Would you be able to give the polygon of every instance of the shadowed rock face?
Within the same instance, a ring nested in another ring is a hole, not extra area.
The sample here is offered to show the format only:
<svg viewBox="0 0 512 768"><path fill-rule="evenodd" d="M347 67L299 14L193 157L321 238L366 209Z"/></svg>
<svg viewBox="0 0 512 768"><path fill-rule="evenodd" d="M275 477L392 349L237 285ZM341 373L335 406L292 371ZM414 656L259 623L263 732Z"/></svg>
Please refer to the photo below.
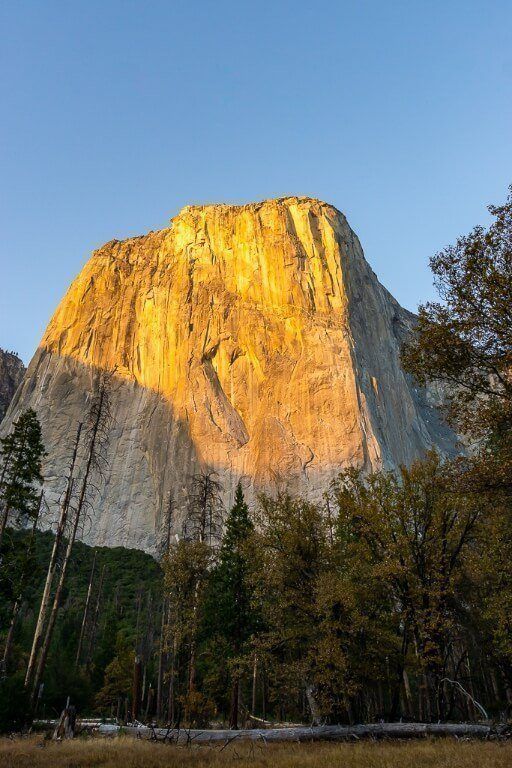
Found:
<svg viewBox="0 0 512 768"><path fill-rule="evenodd" d="M15 353L5 351L0 348L0 422L1 422L13 397L16 390L23 378L25 371L25 367L22 361Z"/></svg>
<svg viewBox="0 0 512 768"><path fill-rule="evenodd" d="M71 286L52 319L7 417L7 423L30 405L40 413L49 454L46 470L49 487L57 494L61 489L77 421L82 417L99 371L115 369L113 392L114 427L110 442L110 471L95 501L95 522L83 535L90 542L154 549L159 537L167 494L174 495L176 531L184 520L190 475L202 467L216 468L224 484L226 504L231 502L237 480L241 479L250 501L258 490L285 488L318 499L339 469L353 464L368 470L408 463L433 445L448 453L455 449L454 436L441 424L426 392L417 389L400 367L399 348L415 319L378 282L344 216L332 206L308 198L288 198L243 206L193 206L183 209L167 229L121 242L113 241L96 251Z"/></svg>

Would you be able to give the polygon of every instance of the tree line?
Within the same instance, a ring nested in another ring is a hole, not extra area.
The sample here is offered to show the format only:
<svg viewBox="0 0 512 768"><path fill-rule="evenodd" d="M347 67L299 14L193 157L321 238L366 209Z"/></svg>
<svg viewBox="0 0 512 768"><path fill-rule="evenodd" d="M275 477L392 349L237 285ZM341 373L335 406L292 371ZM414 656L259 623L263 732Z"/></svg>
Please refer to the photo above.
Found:
<svg viewBox="0 0 512 768"><path fill-rule="evenodd" d="M512 434L512 192L504 206L489 208L493 219L489 228L478 227L430 260L440 300L420 307L417 325L402 352L403 366L421 384L436 385L444 392L446 418L471 448L452 460L433 451L397 473L381 471L367 475L356 469L339 471L318 504L289 494L261 495L250 510L239 484L230 510L222 509L223 489L215 472L206 468L191 479L186 521L176 539L172 493L168 499L166 529L161 553L162 589L144 606L138 602L136 638L117 645L101 670L91 708L124 719L155 719L160 722L202 725L222 720L234 728L247 721L349 722L404 718L419 720L474 719L509 711L512 704L512 572L511 438ZM104 379L77 434L30 649L17 663L25 668L24 688L35 711L41 687L59 613L76 535L94 498L93 478L108 470L109 386ZM2 459L0 535L4 536L7 522L32 526L17 562L4 632L4 678L9 676L9 662L44 494L40 492L43 448L36 414L25 412L1 444ZM102 574L93 561L80 617L75 623L75 668L83 666L87 631L99 632Z"/></svg>

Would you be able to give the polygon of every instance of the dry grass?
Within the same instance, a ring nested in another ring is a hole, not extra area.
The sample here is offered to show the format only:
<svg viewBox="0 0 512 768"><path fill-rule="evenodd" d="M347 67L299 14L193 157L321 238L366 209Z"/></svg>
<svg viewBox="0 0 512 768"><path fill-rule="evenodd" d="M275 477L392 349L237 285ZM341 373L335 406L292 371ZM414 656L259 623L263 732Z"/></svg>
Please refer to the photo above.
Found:
<svg viewBox="0 0 512 768"><path fill-rule="evenodd" d="M231 765L241 768L401 768L508 768L512 765L512 743L442 740L422 740L406 742L367 742L331 744L321 743L310 744L254 745L243 743L232 745L220 752L220 747L212 748L204 746L189 749L137 740L126 737L114 739L78 739L72 742L52 743L36 737L14 739L0 739L0 768L117 768L219 768Z"/></svg>

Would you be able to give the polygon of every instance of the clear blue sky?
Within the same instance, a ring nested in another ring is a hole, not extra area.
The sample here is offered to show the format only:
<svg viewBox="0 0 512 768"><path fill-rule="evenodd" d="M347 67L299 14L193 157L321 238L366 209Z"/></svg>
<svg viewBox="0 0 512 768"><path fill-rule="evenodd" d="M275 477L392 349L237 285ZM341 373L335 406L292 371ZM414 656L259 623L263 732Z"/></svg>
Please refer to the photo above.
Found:
<svg viewBox="0 0 512 768"><path fill-rule="evenodd" d="M382 283L409 309L433 295L427 257L477 223L487 223L486 203L503 201L512 178L512 3L508 0L421 2L322 1L168 0L3 1L0 6L0 190L0 346L16 350L28 361L59 299L94 247L114 237L120 238L162 227L185 204L208 202L244 202L291 194L317 196L345 211Z"/></svg>

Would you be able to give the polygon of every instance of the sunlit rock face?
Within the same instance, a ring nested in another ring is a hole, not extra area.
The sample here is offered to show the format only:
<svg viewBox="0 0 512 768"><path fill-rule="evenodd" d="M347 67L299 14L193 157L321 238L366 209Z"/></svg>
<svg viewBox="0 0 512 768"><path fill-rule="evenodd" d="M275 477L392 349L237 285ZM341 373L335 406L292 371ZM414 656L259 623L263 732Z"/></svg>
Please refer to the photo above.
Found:
<svg viewBox="0 0 512 768"><path fill-rule="evenodd" d="M23 378L25 372L25 368L21 359L14 352L10 352L0 349L0 422L1 422L16 390Z"/></svg>
<svg viewBox="0 0 512 768"><path fill-rule="evenodd" d="M185 207L167 229L123 241L111 241L95 252L71 286L52 319L8 414L7 423L30 405L40 413L49 454L46 467L47 485L55 499L62 488L77 422L82 419L100 371L115 371L111 395L115 422L110 436L108 473L94 499L94 516L82 534L89 542L154 549L161 534L166 501L171 492L175 506L174 525L179 533L185 516L191 475L204 467L217 469L224 486L227 506L240 478L250 501L259 490L289 489L319 500L333 475L350 464L369 470L408 463L433 445L448 453L454 449L454 436L441 424L425 392L420 391L400 368L399 349L414 320L378 282L343 214L323 202L306 198L287 198L242 206L214 205Z"/></svg>

